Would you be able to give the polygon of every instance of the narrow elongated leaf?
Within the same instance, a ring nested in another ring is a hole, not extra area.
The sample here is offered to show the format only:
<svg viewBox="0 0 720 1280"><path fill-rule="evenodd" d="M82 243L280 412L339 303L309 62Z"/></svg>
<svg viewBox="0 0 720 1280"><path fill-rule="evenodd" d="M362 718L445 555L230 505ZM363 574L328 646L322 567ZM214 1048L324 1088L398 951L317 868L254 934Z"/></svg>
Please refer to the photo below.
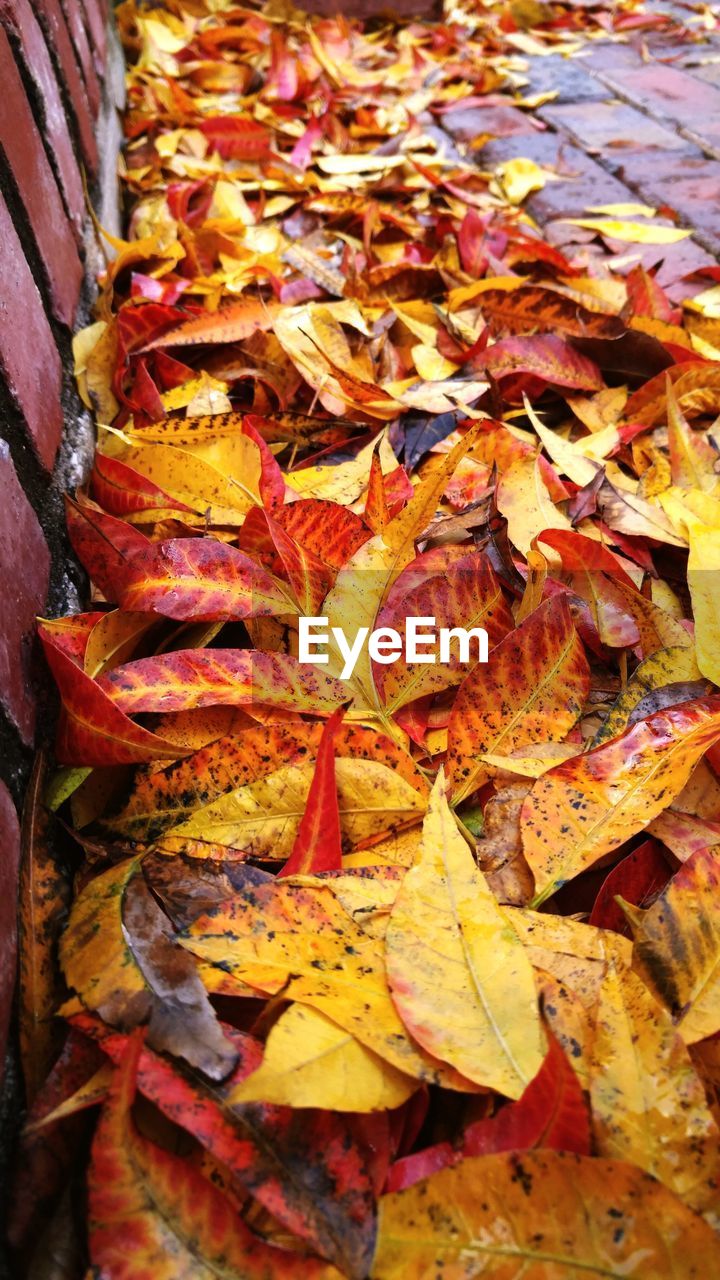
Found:
<svg viewBox="0 0 720 1280"><path fill-rule="evenodd" d="M341 707L327 720L320 742L312 781L309 789L305 811L299 825L290 857L280 872L284 876L306 873L311 874L342 869L342 840L335 771L334 738L345 711Z"/></svg>
<svg viewBox="0 0 720 1280"><path fill-rule="evenodd" d="M59 1045L59 1028L54 1019L58 996L56 949L69 898L69 884L59 865L51 844L48 814L44 807L43 795L46 775L44 758L38 755L25 802L22 827L22 852L20 870L18 929L19 937L19 1021L20 1051L26 1099L30 1107L47 1075Z"/></svg>
<svg viewBox="0 0 720 1280"><path fill-rule="evenodd" d="M407 873L392 906L386 938L386 965L393 1001L410 1034L429 1052L453 1065L468 1078L516 1099L541 1067L544 1046L535 985L530 962L512 929L506 922L457 825L444 794L442 771L432 793L417 862Z"/></svg>
<svg viewBox="0 0 720 1280"><path fill-rule="evenodd" d="M160 347L180 347L223 342L237 342L247 338L256 331L271 328L277 313L277 304L262 301L252 297L236 300L214 312L188 319L144 345L140 350L147 351Z"/></svg>
<svg viewBox="0 0 720 1280"><path fill-rule="evenodd" d="M489 348L484 359L485 367L496 379L519 373L532 374L553 385L572 388L577 391L596 391L602 389L603 381L597 365L586 357L581 355L559 336L546 334L539 334L532 337L511 337L502 339Z"/></svg>
<svg viewBox="0 0 720 1280"><path fill-rule="evenodd" d="M524 804L521 817L523 851L536 879L536 904L541 903L569 879L579 874L640 830L681 792L698 760L720 737L720 698L713 696L653 714L615 739L585 754L561 763L538 780Z"/></svg>
<svg viewBox="0 0 720 1280"><path fill-rule="evenodd" d="M119 600L124 609L154 612L177 620L220 621L287 613L292 610L292 603L278 582L245 554L212 538L176 539L153 546L134 557L130 568L119 587Z"/></svg>
<svg viewBox="0 0 720 1280"><path fill-rule="evenodd" d="M169 835L163 837L158 846L168 852L185 850L202 856L202 845L208 844L241 850L250 855L283 860L290 855L300 823L306 810L309 791L314 775L313 764L291 763L239 789L229 791L218 800L197 810L190 818L174 827ZM341 759L336 759L336 783L343 845L347 848L419 821L425 810L425 799L401 776L396 775L385 765L372 760Z"/></svg>
<svg viewBox="0 0 720 1280"><path fill-rule="evenodd" d="M702 673L716 685L720 680L720 663L718 656L720 641L720 535L717 530L694 524L689 530L690 553L688 561L688 584L690 591L695 621L695 635L698 667Z"/></svg>
<svg viewBox="0 0 720 1280"><path fill-rule="evenodd" d="M58 646L50 629L39 628L47 660L60 690L62 701L62 711L57 732L56 755L61 763L83 765L102 765L140 762L175 758L186 753L176 745L134 723L82 669Z"/></svg>
<svg viewBox="0 0 720 1280"><path fill-rule="evenodd" d="M239 706L260 703L289 710L304 711L320 715L329 714L346 695L345 687L338 681L286 654L255 650L189 649L127 663L107 673L97 682L114 704L130 715L154 711L180 711L216 705Z"/></svg>

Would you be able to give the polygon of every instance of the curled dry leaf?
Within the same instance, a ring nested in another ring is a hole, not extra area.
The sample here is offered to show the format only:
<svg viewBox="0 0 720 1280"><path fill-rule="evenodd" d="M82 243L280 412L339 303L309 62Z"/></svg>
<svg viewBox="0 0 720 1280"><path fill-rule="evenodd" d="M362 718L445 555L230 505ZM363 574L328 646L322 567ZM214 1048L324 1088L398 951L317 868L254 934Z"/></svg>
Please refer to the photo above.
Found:
<svg viewBox="0 0 720 1280"><path fill-rule="evenodd" d="M93 879L75 901L61 943L61 962L68 985L76 991L86 1008L98 1013L110 1024L126 1031L148 1020L150 1041L159 1048L184 1058L216 1080L228 1075L237 1061L235 1052L222 1033L195 967L173 936L170 925L144 881L137 859L128 860Z"/></svg>

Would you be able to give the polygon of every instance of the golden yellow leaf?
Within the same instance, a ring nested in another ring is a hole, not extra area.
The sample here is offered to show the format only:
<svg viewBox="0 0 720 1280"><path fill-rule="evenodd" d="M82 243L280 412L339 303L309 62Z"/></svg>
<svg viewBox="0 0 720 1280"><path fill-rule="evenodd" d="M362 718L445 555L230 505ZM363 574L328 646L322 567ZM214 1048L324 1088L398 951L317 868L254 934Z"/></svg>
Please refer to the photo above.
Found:
<svg viewBox="0 0 720 1280"><path fill-rule="evenodd" d="M386 979L382 943L368 935L352 920L328 887L310 887L279 880L237 891L234 896L211 913L194 921L181 941L190 951L269 995L278 994L319 1011L399 1071L425 1081L472 1092L474 1086L452 1069L423 1052L408 1036L391 999Z"/></svg>
<svg viewBox="0 0 720 1280"><path fill-rule="evenodd" d="M712 1214L713 1225L717 1226L720 1207L720 1133L707 1104L704 1088L694 1068L687 1049L665 1009L657 1003L635 973L610 965L600 992L591 1064L591 1097L594 1131L599 1154L633 1163L661 1181L697 1212Z"/></svg>
<svg viewBox="0 0 720 1280"><path fill-rule="evenodd" d="M187 847L201 857L204 844L243 850L250 854L278 860L287 858L291 851L300 821L305 811L308 793L314 772L314 762L304 762L285 766L240 788L227 792L211 804L196 809L190 819L173 827L157 844L160 849ZM334 763L343 843L349 848L362 841L418 821L426 809L422 795L394 770L374 760L339 758Z"/></svg>
<svg viewBox="0 0 720 1280"><path fill-rule="evenodd" d="M418 860L405 876L392 907L386 937L386 966L393 1000L410 1034L429 1052L452 1065L475 1082L516 1099L540 1068L545 1048L532 967L516 935L505 920L461 833L444 793L444 778L441 770L430 799Z"/></svg>
<svg viewBox="0 0 720 1280"><path fill-rule="evenodd" d="M720 531L694 523L689 530L690 553L688 560L687 574L695 625L695 642L698 666L701 672L716 685L720 685Z"/></svg>
<svg viewBox="0 0 720 1280"><path fill-rule="evenodd" d="M400 1192L381 1197L377 1247L370 1273L374 1280L471 1280L581 1280L707 1280L720 1266L720 1244L712 1229L663 1186L630 1164L552 1151L532 1150L469 1158Z"/></svg>
<svg viewBox="0 0 720 1280"><path fill-rule="evenodd" d="M261 1066L237 1085L228 1095L227 1101L230 1106L253 1102L263 1102L287 1106L364 1113L401 1106L418 1086L416 1080L393 1067L317 1010L294 1003L282 1014L269 1033Z"/></svg>
<svg viewBox="0 0 720 1280"><path fill-rule="evenodd" d="M572 225L596 231L610 238L625 241L629 243L654 244L672 244L689 237L693 232L675 227L650 223L641 223L616 219L590 218L568 218L562 220Z"/></svg>

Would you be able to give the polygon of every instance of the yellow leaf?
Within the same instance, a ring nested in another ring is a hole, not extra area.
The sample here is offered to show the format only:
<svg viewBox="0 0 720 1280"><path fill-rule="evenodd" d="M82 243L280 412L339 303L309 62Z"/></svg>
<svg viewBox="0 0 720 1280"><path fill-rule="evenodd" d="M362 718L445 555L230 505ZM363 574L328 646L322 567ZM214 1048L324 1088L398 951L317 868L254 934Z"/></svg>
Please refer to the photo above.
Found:
<svg viewBox="0 0 720 1280"><path fill-rule="evenodd" d="M381 1196L377 1247L370 1273L373 1280L464 1280L570 1280L707 1280L720 1269L720 1244L711 1228L667 1189L630 1164L546 1150L529 1150L469 1158L402 1191Z"/></svg>
<svg viewBox="0 0 720 1280"><path fill-rule="evenodd" d="M420 377L428 381L437 382L450 378L457 372L457 365L443 357L434 346L419 343L413 347L411 352L416 369Z"/></svg>
<svg viewBox="0 0 720 1280"><path fill-rule="evenodd" d="M595 231L605 236L630 243L653 244L668 244L675 243L688 237L693 233L689 230L657 224L643 223L613 219L593 218L567 218L561 220L568 224Z"/></svg>
<svg viewBox="0 0 720 1280"><path fill-rule="evenodd" d="M591 1097L594 1131L599 1154L633 1163L662 1182L698 1213L712 1210L715 1222L720 1204L718 1188L720 1169L720 1132L710 1112L702 1083L695 1071L687 1049L665 1009L657 1004L635 973L610 965L600 992L591 1066Z"/></svg>
<svg viewBox="0 0 720 1280"><path fill-rule="evenodd" d="M594 747L619 735L627 726L634 708L648 694L654 690L676 682L697 680L701 675L692 644L662 648L657 650L638 665L623 690L610 709L603 724L593 740Z"/></svg>
<svg viewBox="0 0 720 1280"><path fill-rule="evenodd" d="M601 214L619 218L654 217L657 212L655 208L643 204L628 202L621 202L604 205L594 206L588 206L586 211L592 214Z"/></svg>
<svg viewBox="0 0 720 1280"><path fill-rule="evenodd" d="M701 672L716 685L720 685L720 557L720 534L717 530L694 524L689 531L690 550L687 572L695 625L695 640L698 666Z"/></svg>
<svg viewBox="0 0 720 1280"><path fill-rule="evenodd" d="M400 1106L417 1088L417 1081L386 1062L317 1010L294 1003L282 1014L269 1033L261 1066L232 1090L227 1098L228 1105L233 1106L255 1101L294 1107L365 1113Z"/></svg>
<svg viewBox="0 0 720 1280"><path fill-rule="evenodd" d="M441 770L431 796L417 863L406 873L392 908L386 936L386 966L393 1000L410 1034L429 1052L456 1067L464 1076L516 1099L541 1067L545 1047L532 968L523 948L503 916L460 831L444 793L444 778Z"/></svg>
<svg viewBox="0 0 720 1280"><path fill-rule="evenodd" d="M294 1000L320 1012L401 1072L426 1081L472 1092L474 1086L450 1068L428 1056L409 1039L389 995L381 943L359 929L328 888L309 887L278 880L237 890L231 900L193 922L182 941L189 950L269 995L282 992L283 999Z"/></svg>
<svg viewBox="0 0 720 1280"><path fill-rule="evenodd" d="M290 854L300 821L304 813L315 766L312 761L299 764L289 764L238 789L227 792L212 804L196 809L190 819L176 826L157 843L162 850L187 846L201 856L204 844L243 850L252 855L284 860ZM394 770L375 760L340 758L334 763L343 843L350 847L372 837L418 821L425 809L424 798Z"/></svg>
<svg viewBox="0 0 720 1280"><path fill-rule="evenodd" d="M659 711L634 725L617 738L555 767L537 781L522 807L521 822L524 854L535 876L537 894L533 904L539 906L561 886L640 831L679 794L702 755L720 738L720 697L709 697Z"/></svg>
<svg viewBox="0 0 720 1280"><path fill-rule="evenodd" d="M546 427L533 409L526 395L523 398L526 413L552 462L555 463L560 472L581 487L591 483L595 478L599 469L599 463L588 458L579 447L565 439L556 432ZM597 437L591 437L591 441L597 443ZM618 433L613 432L614 437Z"/></svg>
<svg viewBox="0 0 720 1280"><path fill-rule="evenodd" d="M508 522L508 534L513 545L526 556L534 541L544 529L571 529L571 522L554 504L540 472L538 458L529 455L515 461L500 477L497 490L497 506Z"/></svg>
<svg viewBox="0 0 720 1280"><path fill-rule="evenodd" d="M530 193L542 189L549 178L555 178L553 174L537 165L533 160L522 157L517 157L499 165L495 171L496 178L504 194L511 204L520 205Z"/></svg>

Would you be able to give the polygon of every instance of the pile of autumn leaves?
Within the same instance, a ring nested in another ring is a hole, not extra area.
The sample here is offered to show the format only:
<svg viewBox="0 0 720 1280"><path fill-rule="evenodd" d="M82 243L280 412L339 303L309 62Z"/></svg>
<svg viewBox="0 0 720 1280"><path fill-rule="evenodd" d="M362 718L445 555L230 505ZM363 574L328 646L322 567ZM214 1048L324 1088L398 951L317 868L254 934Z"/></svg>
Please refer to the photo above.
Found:
<svg viewBox="0 0 720 1280"><path fill-rule="evenodd" d="M52 1256L86 1209L88 1237L62 1275L82 1275L83 1249L102 1280L471 1277L707 1277L720 1267L719 1043L720 737L717 588L720 493L711 418L720 408L711 319L703 321L701 358L655 279L637 266L625 282L588 272L542 242L473 166L447 167L429 145L378 152L383 130L397 139L409 90L442 104L463 93L492 91L504 74L487 18L466 27L350 35L346 26L251 10L175 6L122 16L131 50L128 186L138 196L130 239L109 268L97 321L77 342L79 380L103 428L89 488L68 502L68 532L94 586L91 611L42 623L39 632L62 698L55 768L37 776L29 798L22 892L21 1051L30 1107L10 1219L20 1258ZM345 681L337 651L320 667L296 659L299 616L355 631L433 615L439 626L487 629L489 664L360 661ZM633 389L619 384L610 337L640 361ZM58 846L74 870L67 921ZM619 286L638 315L620 320ZM592 361L571 340L597 337ZM386 95L377 111L365 105L369 86Z"/></svg>

